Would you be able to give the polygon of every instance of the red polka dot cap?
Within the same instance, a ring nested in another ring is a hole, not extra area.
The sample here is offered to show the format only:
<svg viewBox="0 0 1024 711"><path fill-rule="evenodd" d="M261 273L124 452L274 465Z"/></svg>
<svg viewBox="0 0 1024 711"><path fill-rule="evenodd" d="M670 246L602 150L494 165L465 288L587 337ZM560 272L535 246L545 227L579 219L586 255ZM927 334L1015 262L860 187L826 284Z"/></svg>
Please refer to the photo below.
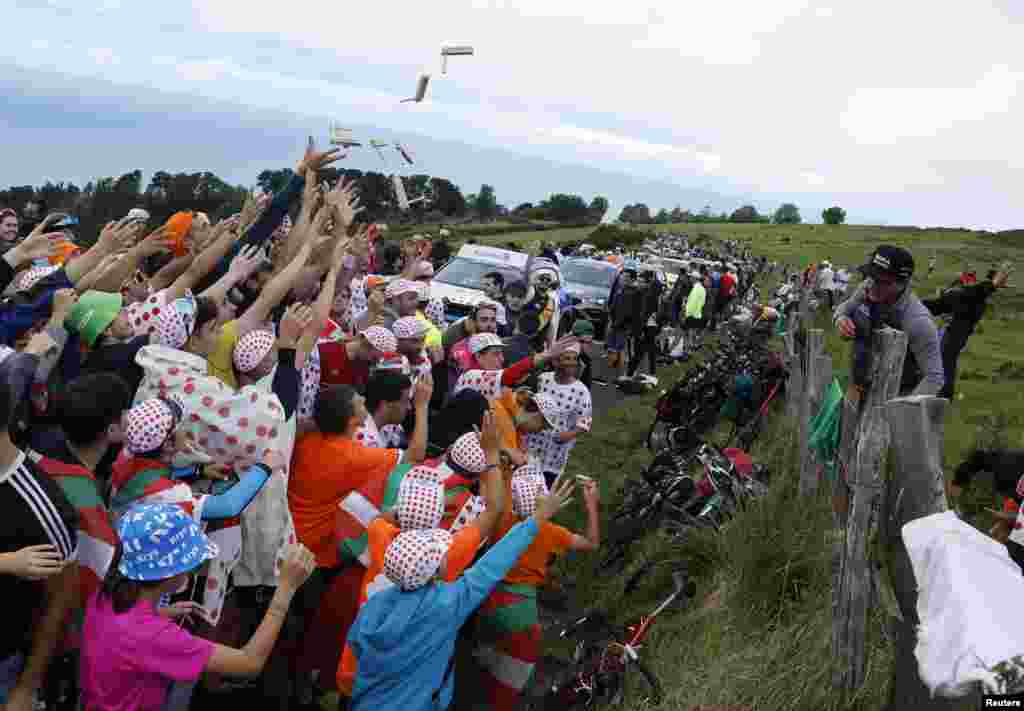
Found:
<svg viewBox="0 0 1024 711"><path fill-rule="evenodd" d="M233 361L237 370L242 373L248 373L257 367L271 351L276 339L273 333L267 330L258 329L249 332L242 336L236 344L233 353Z"/></svg>
<svg viewBox="0 0 1024 711"><path fill-rule="evenodd" d="M401 531L439 528L445 509L445 494L443 485L439 482L429 483L421 479L410 480L406 476L400 485L395 509Z"/></svg>
<svg viewBox="0 0 1024 711"><path fill-rule="evenodd" d="M451 534L441 529L405 531L400 533L388 547L385 553L384 566L384 575L404 591L411 591L421 588L434 578L451 543Z"/></svg>
<svg viewBox="0 0 1024 711"><path fill-rule="evenodd" d="M539 474L529 474L520 476L514 476L511 482L511 488L513 511L517 517L525 518L532 516L536 509L540 497L548 495L548 491L544 477Z"/></svg>
<svg viewBox="0 0 1024 711"><path fill-rule="evenodd" d="M376 350L383 352L393 352L397 350L397 340L392 332L386 328L381 326L371 326L360 333Z"/></svg>
<svg viewBox="0 0 1024 711"><path fill-rule="evenodd" d="M131 454L141 454L157 450L165 443L177 425L177 419L172 405L160 398L153 398L142 402L131 408L125 415L125 447Z"/></svg>
<svg viewBox="0 0 1024 711"><path fill-rule="evenodd" d="M172 348L179 349L183 347L192 333L195 325L196 309L196 302L193 296L187 296L175 300L162 310L157 318L156 331L156 339L159 344Z"/></svg>
<svg viewBox="0 0 1024 711"><path fill-rule="evenodd" d="M448 452L448 456L456 466L472 474L479 474L488 470L487 459L479 440L479 435L473 431L461 436L453 443Z"/></svg>
<svg viewBox="0 0 1024 711"><path fill-rule="evenodd" d="M427 324L415 316L398 318L393 324L392 329L394 336L398 339L418 338L427 331Z"/></svg>

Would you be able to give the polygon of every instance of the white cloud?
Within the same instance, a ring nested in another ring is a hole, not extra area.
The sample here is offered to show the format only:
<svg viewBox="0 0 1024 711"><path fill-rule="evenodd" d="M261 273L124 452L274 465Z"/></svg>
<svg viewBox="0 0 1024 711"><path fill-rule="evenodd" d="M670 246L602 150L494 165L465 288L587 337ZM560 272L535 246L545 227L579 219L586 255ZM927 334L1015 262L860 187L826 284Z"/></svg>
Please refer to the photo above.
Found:
<svg viewBox="0 0 1024 711"><path fill-rule="evenodd" d="M93 48L88 51L89 56L93 59L96 64L101 65L106 65L118 63L119 59L115 53L111 48Z"/></svg>

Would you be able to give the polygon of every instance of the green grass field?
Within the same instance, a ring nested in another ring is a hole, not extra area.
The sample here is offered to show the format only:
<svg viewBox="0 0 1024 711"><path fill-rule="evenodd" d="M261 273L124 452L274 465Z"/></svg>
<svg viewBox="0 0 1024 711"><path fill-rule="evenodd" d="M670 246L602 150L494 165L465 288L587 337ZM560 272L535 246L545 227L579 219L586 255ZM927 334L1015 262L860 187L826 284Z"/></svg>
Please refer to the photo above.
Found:
<svg viewBox="0 0 1024 711"><path fill-rule="evenodd" d="M735 519L719 536L699 535L675 550L654 531L636 546L625 575L608 577L595 570L598 554L561 560L556 570L573 584L575 609L602 608L623 622L650 610L671 586L666 575L653 575L636 593L623 597L623 580L645 558L688 557L700 587L690 610L659 621L643 651L667 689L664 708L692 710L706 703L770 711L838 709L881 709L885 704L890 674L891 646L883 634L884 620L876 610L871 622L867 680L858 697L841 703L829 684L831 515L827 496L809 500L795 496L793 426L776 407L752 454L771 467L775 476L769 497ZM932 295L970 265L981 275L999 260L1024 258L1023 248L989 235L959 231L919 231L856 226L676 225L657 229L747 242L755 253L796 265L828 258L837 264L858 265L877 243L895 243L913 250L922 275L933 252L939 257L938 268L931 278L914 280L918 295ZM1012 286L996 294L982 323L961 359L960 399L949 405L945 433L945 467L949 477L985 424L998 417L1006 424L1009 445L1024 446L1020 427L1024 413L1024 356L1024 324L1020 316L1024 295ZM643 445L657 393L632 398L595 422L593 432L579 442L570 459L569 472L593 475L602 483L602 509L613 512L623 479L636 476L651 457ZM986 531L992 522L982 509L993 502L989 480L980 478L962 504L971 522ZM828 330L827 344L838 372L846 371L850 349ZM564 234L542 233L544 240L583 238L588 230L566 230ZM582 510L575 508L562 516L564 524L583 528ZM685 369L679 366L659 374L664 385L672 384ZM522 235L524 247L542 235ZM827 314L819 313L819 326L828 327ZM516 237L501 235L501 243Z"/></svg>

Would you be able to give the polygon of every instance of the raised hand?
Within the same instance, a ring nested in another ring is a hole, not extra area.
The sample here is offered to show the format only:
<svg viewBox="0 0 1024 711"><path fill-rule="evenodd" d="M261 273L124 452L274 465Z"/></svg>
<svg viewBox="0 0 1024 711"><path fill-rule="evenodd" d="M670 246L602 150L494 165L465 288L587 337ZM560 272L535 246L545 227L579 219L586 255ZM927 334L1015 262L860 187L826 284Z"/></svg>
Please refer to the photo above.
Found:
<svg viewBox="0 0 1024 711"><path fill-rule="evenodd" d="M297 166L295 172L300 175L304 175L307 170L318 171L343 158L345 156L339 154L341 148L335 148L324 151L317 151L313 136L309 136L305 153L302 159Z"/></svg>
<svg viewBox="0 0 1024 711"><path fill-rule="evenodd" d="M415 386L414 403L417 406L421 406L426 407L429 403L432 397L434 385L432 376L429 372L423 374L417 381Z"/></svg>
<svg viewBox="0 0 1024 711"><path fill-rule="evenodd" d="M264 257L262 253L259 245L247 245L240 250L236 256L232 259L229 270L233 277L237 277L237 281L243 281L249 277L259 266L264 261Z"/></svg>
<svg viewBox="0 0 1024 711"><path fill-rule="evenodd" d="M575 482L570 478L567 477L557 484L555 489L546 496L539 499L533 517L538 524L544 523L551 519L560 509L571 503L571 496Z"/></svg>
<svg viewBox="0 0 1024 711"><path fill-rule="evenodd" d="M61 243L65 241L65 236L63 232L49 233L41 232L38 226L30 235L12 250L15 264L22 264L37 259L47 259L57 254Z"/></svg>
<svg viewBox="0 0 1024 711"><path fill-rule="evenodd" d="M500 446L500 435L497 422L492 412L488 411L484 415L481 425L480 438L480 444L482 449L486 452L490 452L497 451Z"/></svg>
<svg viewBox="0 0 1024 711"><path fill-rule="evenodd" d="M316 560L312 553L303 544L293 544L288 547L280 572L280 583L294 591L298 589L311 575L316 566Z"/></svg>
<svg viewBox="0 0 1024 711"><path fill-rule="evenodd" d="M286 311L281 321L279 332L279 340L283 345L294 346L313 319L313 311L310 307L303 304L292 304Z"/></svg>
<svg viewBox="0 0 1024 711"><path fill-rule="evenodd" d="M325 203L333 209L335 216L344 228L348 228L353 222L356 215L363 211L359 200L355 182L340 179L332 190L324 195Z"/></svg>

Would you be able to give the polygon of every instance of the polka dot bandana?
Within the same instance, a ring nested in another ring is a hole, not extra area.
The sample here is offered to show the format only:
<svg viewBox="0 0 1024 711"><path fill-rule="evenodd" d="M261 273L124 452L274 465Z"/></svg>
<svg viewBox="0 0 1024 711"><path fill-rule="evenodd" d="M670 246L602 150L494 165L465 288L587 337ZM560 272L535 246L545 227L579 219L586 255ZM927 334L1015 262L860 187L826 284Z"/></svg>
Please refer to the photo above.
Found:
<svg viewBox="0 0 1024 711"><path fill-rule="evenodd" d="M256 368L271 351L276 340L274 334L268 330L258 329L247 333L238 340L233 351L233 361L237 370L242 373L247 373Z"/></svg>
<svg viewBox="0 0 1024 711"><path fill-rule="evenodd" d="M537 474L529 474L520 476L514 476L511 483L513 511L517 517L525 518L532 516L536 509L540 498L548 494L544 476Z"/></svg>
<svg viewBox="0 0 1024 711"><path fill-rule="evenodd" d="M430 483L422 479L409 480L406 476L400 485L395 508L396 514L401 531L439 528L445 509L445 494L444 487L440 482Z"/></svg>
<svg viewBox="0 0 1024 711"><path fill-rule="evenodd" d="M127 510L118 523L118 536L124 549L118 567L119 572L128 579L138 581L155 581L164 580L195 569L208 560L217 558L219 551L218 546L211 542L196 522L179 506L172 504L137 504Z"/></svg>
<svg viewBox="0 0 1024 711"><path fill-rule="evenodd" d="M398 339L418 338L427 331L427 324L415 316L398 318L392 325L392 329L394 336Z"/></svg>
<svg viewBox="0 0 1024 711"><path fill-rule="evenodd" d="M494 347L503 347L504 343L500 337L493 333L479 333L470 337L469 342L469 350L475 355L487 348Z"/></svg>
<svg viewBox="0 0 1024 711"><path fill-rule="evenodd" d="M402 279L395 279L388 284L385 290L385 295L388 299L392 299L407 293L418 293L417 284L413 281Z"/></svg>
<svg viewBox="0 0 1024 711"><path fill-rule="evenodd" d="M471 474L480 474L488 469L486 456L480 444L479 435L474 432L469 432L459 437L448 450L448 458L459 468Z"/></svg>
<svg viewBox="0 0 1024 711"><path fill-rule="evenodd" d="M159 344L172 348L179 349L183 347L194 330L196 313L196 303L194 297L188 296L177 299L169 304L167 308L163 309L157 318L156 331L156 339Z"/></svg>
<svg viewBox="0 0 1024 711"><path fill-rule="evenodd" d="M383 354L381 358L375 363L372 369L374 373L385 371L410 376L412 372L411 366L407 358L402 354L395 352L389 352Z"/></svg>
<svg viewBox="0 0 1024 711"><path fill-rule="evenodd" d="M393 352L397 350L397 341L393 333L385 327L379 326L371 326L360 333L377 350L383 352Z"/></svg>
<svg viewBox="0 0 1024 711"><path fill-rule="evenodd" d="M171 405L161 399L153 398L142 402L131 408L125 415L125 446L131 454L140 454L154 451L166 442L176 425L176 418Z"/></svg>
<svg viewBox="0 0 1024 711"><path fill-rule="evenodd" d="M33 267L21 273L14 281L14 291L27 291L44 278L61 268L58 266L48 266L44 267Z"/></svg>
<svg viewBox="0 0 1024 711"><path fill-rule="evenodd" d="M451 535L446 531L439 529L405 531L400 533L388 547L385 553L384 574L404 591L412 591L424 586L434 578L451 543Z"/></svg>

